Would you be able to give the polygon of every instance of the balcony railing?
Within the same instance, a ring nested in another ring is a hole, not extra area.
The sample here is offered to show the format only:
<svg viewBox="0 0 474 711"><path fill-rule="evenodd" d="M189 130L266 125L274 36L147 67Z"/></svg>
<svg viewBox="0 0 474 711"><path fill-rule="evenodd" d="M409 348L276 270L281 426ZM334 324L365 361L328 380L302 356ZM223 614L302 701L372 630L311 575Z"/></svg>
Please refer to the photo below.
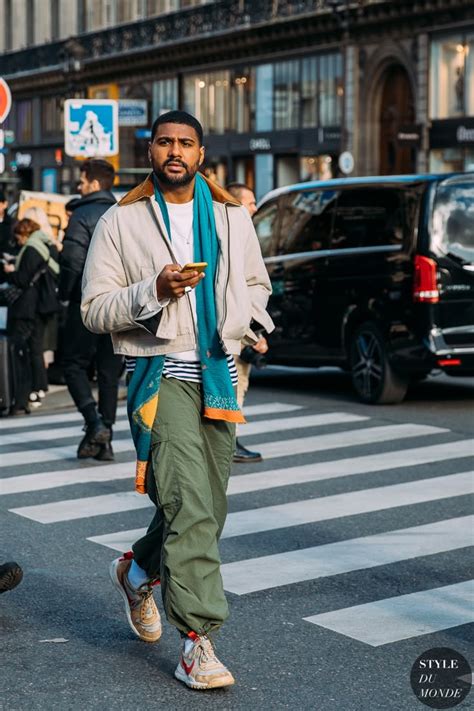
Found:
<svg viewBox="0 0 474 711"><path fill-rule="evenodd" d="M47 44L5 54L0 57L0 76L10 76L20 73L32 73L42 69L52 69L62 67L66 71L77 69L80 65L101 58L159 46L165 47L187 41L220 34L234 30L249 28L262 23L275 23L304 15L333 12L370 3L370 0L217 0L203 5L95 32L82 34L68 40L52 42Z"/></svg>

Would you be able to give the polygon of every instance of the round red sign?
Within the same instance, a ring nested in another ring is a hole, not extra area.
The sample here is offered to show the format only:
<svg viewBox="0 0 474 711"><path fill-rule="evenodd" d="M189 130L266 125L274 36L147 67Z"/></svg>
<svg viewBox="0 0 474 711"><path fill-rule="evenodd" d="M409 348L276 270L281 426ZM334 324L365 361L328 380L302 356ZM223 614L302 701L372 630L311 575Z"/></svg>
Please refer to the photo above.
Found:
<svg viewBox="0 0 474 711"><path fill-rule="evenodd" d="M3 78L0 78L0 124L6 119L10 111L12 102L11 93L7 83Z"/></svg>

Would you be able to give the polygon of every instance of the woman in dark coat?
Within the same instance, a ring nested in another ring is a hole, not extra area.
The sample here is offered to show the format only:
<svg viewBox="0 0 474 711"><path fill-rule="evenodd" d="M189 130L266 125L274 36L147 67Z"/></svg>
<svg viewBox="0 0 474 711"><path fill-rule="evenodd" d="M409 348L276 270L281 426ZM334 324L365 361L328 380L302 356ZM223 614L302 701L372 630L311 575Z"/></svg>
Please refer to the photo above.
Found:
<svg viewBox="0 0 474 711"><path fill-rule="evenodd" d="M49 236L41 231L38 224L32 220L24 219L16 223L13 231L20 249L14 265L4 265L5 277L6 281L22 289L22 294L8 309L7 333L13 348L14 358L15 404L12 415L22 411L29 412L29 400L30 394L38 395L39 391L45 392L48 387L47 375L43 357L43 347L44 331L47 319L45 312L53 313L56 307L55 303L40 307L41 295L40 290L44 285L45 274L38 275L47 269L56 277L59 271L57 250ZM39 397L31 397L32 400L39 401Z"/></svg>

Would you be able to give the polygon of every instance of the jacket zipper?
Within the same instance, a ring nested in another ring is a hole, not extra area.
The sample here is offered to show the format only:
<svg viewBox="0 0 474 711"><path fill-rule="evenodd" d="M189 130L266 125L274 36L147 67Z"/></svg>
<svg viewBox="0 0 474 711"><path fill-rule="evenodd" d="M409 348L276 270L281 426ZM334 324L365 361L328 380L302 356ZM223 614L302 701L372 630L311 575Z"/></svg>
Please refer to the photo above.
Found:
<svg viewBox="0 0 474 711"><path fill-rule="evenodd" d="M224 303L223 314L218 332L219 337L222 348L225 354L228 354L223 338L223 329L225 322L227 314L227 303L226 298L228 285L230 277L230 227L228 211L227 205L225 205L226 218L227 228L227 247L228 251L227 266L227 270L225 283L224 290ZM216 271L216 284L217 282L217 269Z"/></svg>

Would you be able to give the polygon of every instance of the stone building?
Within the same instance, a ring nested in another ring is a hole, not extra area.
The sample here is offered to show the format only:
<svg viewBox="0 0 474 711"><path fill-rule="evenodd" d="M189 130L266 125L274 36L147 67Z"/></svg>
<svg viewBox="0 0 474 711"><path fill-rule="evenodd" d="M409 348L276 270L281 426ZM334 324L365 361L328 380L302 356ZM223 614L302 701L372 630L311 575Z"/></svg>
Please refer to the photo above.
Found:
<svg viewBox="0 0 474 711"><path fill-rule="evenodd" d="M10 83L14 107L4 126L8 140L7 172L0 176L0 183L16 175L23 187L74 192L79 163L64 154L63 103L66 98L112 98L121 101L120 154L114 159L123 189L135 183L147 168L146 149L152 119L167 109L184 108L202 120L206 133L207 173L221 182L236 180L248 182L260 196L274 187L310 178L327 178L337 174L340 153L348 150L354 158L353 175L391 174L423 171L474 170L474 17L471 0L220 0L206 2L191 0L0 0L0 74Z"/></svg>

